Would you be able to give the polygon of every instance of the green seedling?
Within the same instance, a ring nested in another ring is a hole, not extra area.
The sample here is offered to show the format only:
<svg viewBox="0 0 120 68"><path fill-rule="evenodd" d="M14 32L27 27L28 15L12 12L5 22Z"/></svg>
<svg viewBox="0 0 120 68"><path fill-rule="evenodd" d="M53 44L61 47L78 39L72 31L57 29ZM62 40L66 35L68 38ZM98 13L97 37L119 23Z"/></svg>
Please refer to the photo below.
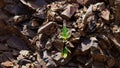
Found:
<svg viewBox="0 0 120 68"><path fill-rule="evenodd" d="M62 50L62 56L63 58L67 58L68 54L69 51L70 53L70 50L65 46Z"/></svg>
<svg viewBox="0 0 120 68"><path fill-rule="evenodd" d="M66 41L70 36L68 30L66 26L63 26L62 31L62 35L61 35L63 40Z"/></svg>
<svg viewBox="0 0 120 68"><path fill-rule="evenodd" d="M68 54L69 51L70 53L70 51L65 45L66 41L70 36L68 30L66 26L63 26L62 31L62 32L61 36L64 42L64 46L62 50L62 56L63 58L67 58Z"/></svg>

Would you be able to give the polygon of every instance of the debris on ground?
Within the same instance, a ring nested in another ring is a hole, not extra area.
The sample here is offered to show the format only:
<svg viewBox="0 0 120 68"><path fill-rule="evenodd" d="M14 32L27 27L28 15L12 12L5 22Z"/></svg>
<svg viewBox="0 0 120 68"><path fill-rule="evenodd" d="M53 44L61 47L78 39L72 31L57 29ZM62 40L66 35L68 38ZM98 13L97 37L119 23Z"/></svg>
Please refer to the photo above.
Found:
<svg viewBox="0 0 120 68"><path fill-rule="evenodd" d="M120 14L120 0L0 0L0 68L120 68Z"/></svg>

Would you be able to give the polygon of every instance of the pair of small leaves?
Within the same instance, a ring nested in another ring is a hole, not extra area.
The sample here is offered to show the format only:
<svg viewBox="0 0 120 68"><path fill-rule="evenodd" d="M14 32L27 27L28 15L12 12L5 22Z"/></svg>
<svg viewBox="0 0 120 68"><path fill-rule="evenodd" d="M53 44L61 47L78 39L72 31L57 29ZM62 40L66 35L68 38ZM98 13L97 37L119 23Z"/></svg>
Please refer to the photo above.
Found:
<svg viewBox="0 0 120 68"><path fill-rule="evenodd" d="M63 26L62 31L62 35L61 35L63 40L67 40L70 36L68 30L66 26Z"/></svg>
<svg viewBox="0 0 120 68"><path fill-rule="evenodd" d="M64 41L65 42L70 36L70 35L66 26L63 26L62 31L62 32L61 36ZM67 58L68 54L69 51L70 53L70 51L65 45L62 50L62 56L63 58Z"/></svg>
<svg viewBox="0 0 120 68"><path fill-rule="evenodd" d="M63 58L67 58L68 54L68 52L71 53L71 51L65 46L62 50L62 56Z"/></svg>

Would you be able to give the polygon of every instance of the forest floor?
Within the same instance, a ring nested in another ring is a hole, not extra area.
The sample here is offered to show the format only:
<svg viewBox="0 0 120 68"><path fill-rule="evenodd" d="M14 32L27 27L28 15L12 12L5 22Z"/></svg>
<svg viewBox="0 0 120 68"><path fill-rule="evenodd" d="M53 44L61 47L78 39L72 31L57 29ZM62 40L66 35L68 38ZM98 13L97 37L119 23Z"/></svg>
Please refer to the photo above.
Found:
<svg viewBox="0 0 120 68"><path fill-rule="evenodd" d="M0 68L120 68L120 0L0 0Z"/></svg>

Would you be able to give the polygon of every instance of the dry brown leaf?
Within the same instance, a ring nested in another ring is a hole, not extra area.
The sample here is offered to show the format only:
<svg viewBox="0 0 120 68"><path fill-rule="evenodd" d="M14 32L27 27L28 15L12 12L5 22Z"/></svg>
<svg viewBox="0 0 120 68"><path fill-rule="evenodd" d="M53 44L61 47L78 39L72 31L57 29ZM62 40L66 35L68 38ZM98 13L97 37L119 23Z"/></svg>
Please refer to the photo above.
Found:
<svg viewBox="0 0 120 68"><path fill-rule="evenodd" d="M66 11L65 9L61 14L63 18L68 20L69 19L71 18L78 8L78 5L74 4L76 5L72 4L70 4L66 7Z"/></svg>
<svg viewBox="0 0 120 68"><path fill-rule="evenodd" d="M111 12L107 9L104 10L100 13L102 13L101 17L106 20L109 21L110 13Z"/></svg>
<svg viewBox="0 0 120 68"><path fill-rule="evenodd" d="M3 62L0 64L6 67L10 67L14 65L13 64L11 61L4 61L6 62Z"/></svg>

